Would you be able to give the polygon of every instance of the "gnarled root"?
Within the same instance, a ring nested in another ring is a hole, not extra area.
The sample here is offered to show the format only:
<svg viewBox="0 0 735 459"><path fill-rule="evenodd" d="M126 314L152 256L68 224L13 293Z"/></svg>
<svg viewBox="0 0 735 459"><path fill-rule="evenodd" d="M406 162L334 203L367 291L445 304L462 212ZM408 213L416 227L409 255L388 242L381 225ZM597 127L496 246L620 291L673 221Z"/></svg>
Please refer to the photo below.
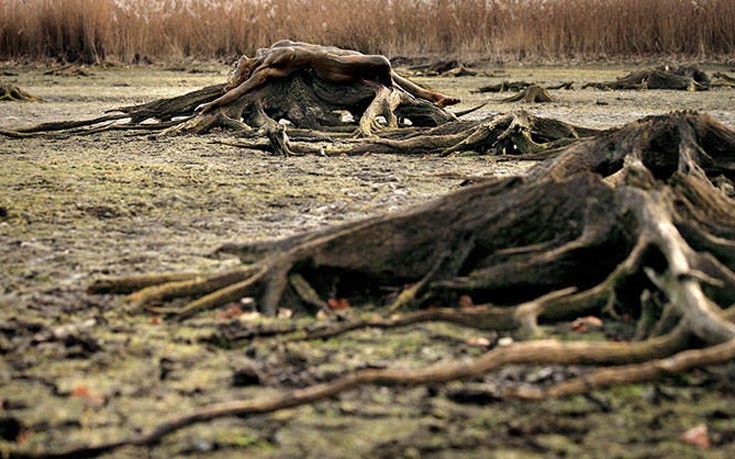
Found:
<svg viewBox="0 0 735 459"><path fill-rule="evenodd" d="M409 129L390 130L373 118L364 118L365 129L371 134L363 139L347 139L336 137L331 133L287 131L296 133L284 141L285 149L274 143L273 139L250 139L237 142L220 142L236 147L261 150L288 151L292 154L316 154L329 156L346 155L351 156L372 153L378 154L386 153L417 155L433 154L445 156L454 153L469 151L495 155L535 155L534 159L542 159L557 153L552 147L559 147L583 137L594 135L598 131L572 125L552 119L537 117L521 110L508 114L500 115L477 122L451 122L429 130L417 131ZM377 108L371 115L378 116Z"/></svg>

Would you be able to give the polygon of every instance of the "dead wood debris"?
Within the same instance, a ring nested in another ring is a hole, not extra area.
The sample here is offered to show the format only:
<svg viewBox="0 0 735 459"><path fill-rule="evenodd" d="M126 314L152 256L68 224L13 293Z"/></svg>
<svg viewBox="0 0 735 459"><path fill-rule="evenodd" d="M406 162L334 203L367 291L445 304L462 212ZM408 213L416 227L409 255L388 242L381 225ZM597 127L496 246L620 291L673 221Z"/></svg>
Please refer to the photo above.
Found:
<svg viewBox="0 0 735 459"><path fill-rule="evenodd" d="M636 71L613 81L586 83L583 88L589 87L606 90L657 90L661 89L697 91L706 90L715 87L732 87L735 80L723 73L714 73L711 78L707 73L695 66L661 66L654 68Z"/></svg>
<svg viewBox="0 0 735 459"><path fill-rule="evenodd" d="M469 65L455 60L443 60L428 64L416 65L408 68L409 72L416 76L437 77L451 77L474 76L478 76L478 71L471 69Z"/></svg>
<svg viewBox="0 0 735 459"><path fill-rule="evenodd" d="M486 93L491 92L495 93L504 92L521 92L532 86L540 86L539 84L522 81L503 81L503 82L491 85L487 85L479 88L471 92L480 93ZM553 85L548 85L544 87L547 90L572 90L575 82L569 81L567 82L563 82Z"/></svg>
<svg viewBox="0 0 735 459"><path fill-rule="evenodd" d="M95 75L84 68L76 64L71 64L67 64L60 67L50 69L44 73L44 75L51 76L78 77L89 77Z"/></svg>

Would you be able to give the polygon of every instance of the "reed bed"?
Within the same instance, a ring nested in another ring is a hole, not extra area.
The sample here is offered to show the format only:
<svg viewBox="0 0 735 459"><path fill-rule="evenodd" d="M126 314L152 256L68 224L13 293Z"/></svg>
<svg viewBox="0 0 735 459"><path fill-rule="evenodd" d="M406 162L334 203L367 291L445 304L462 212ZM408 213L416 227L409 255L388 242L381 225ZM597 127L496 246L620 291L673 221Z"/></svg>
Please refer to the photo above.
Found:
<svg viewBox="0 0 735 459"><path fill-rule="evenodd" d="M328 44L392 56L433 54L524 59L608 58L675 54L709 59L732 55L735 49L735 0L327 0L0 0L0 60L55 58L93 63L108 60L134 61L143 57L158 60L172 61L192 57L210 59L250 52L284 38Z"/></svg>

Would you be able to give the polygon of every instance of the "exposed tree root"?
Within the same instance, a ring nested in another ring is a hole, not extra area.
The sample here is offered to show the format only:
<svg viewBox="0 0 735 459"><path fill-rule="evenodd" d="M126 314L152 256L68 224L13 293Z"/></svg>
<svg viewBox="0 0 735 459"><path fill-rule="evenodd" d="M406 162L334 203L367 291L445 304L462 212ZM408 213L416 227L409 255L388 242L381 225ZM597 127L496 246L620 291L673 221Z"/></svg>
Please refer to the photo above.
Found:
<svg viewBox="0 0 735 459"><path fill-rule="evenodd" d="M367 370L345 376L332 382L282 394L266 400L235 402L207 407L164 424L149 435L129 440L125 444L149 444L187 425L224 416L260 413L307 403L367 384L427 384L477 376L510 363L624 365L603 368L550 387L520 387L499 396L539 399L586 392L599 387L645 381L700 366L729 362L735 354L735 332L730 305L735 303L733 263L735 224L734 202L711 184L709 176L735 177L735 133L705 115L680 113L647 118L559 149L556 156L531 170L526 177L496 180L470 187L405 214L376 218L269 243L225 247L222 251L238 253L251 271L247 292L267 314L278 305L293 306L284 294L290 288L302 292L288 297L323 306L326 297L348 298L351 304L380 301L384 287L411 284L403 292L414 305L451 301L460 293L491 304L470 309L429 309L391 317L342 323L293 335L293 339L326 339L362 327L390 328L423 321L440 320L484 330L509 330L526 339L538 336L536 322L552 323L589 313L633 316L639 319L638 342L563 343L537 340L494 349L471 363L446 363L417 371ZM238 337L236 327L219 339L249 339L247 329ZM695 345L704 345L702 350L686 350ZM397 300L383 297L388 305Z"/></svg>
<svg viewBox="0 0 735 459"><path fill-rule="evenodd" d="M298 155L313 154L325 156L376 154L386 154L393 153L411 155L446 155L459 152L472 151L494 155L517 155L532 154L548 151L553 147L563 145L582 137L593 135L597 131L568 124L556 120L538 117L521 110L507 115L500 115L478 122L457 122L424 131L404 130L391 131L389 135L356 140L347 138L331 138L326 134L319 137L313 135L307 138L296 136L284 137L285 132L276 137L269 136L267 140L258 138L233 142L219 142L242 148L271 151L279 155Z"/></svg>
<svg viewBox="0 0 735 459"><path fill-rule="evenodd" d="M593 390L614 385L640 383L654 380L684 372L690 369L703 367L731 362L735 356L735 339L731 339L726 342L703 349L689 350L681 352L664 359L651 360L643 363L603 368L573 379L559 383L546 389L526 388L520 388L507 395L526 399L541 399L561 397L576 394L587 393Z"/></svg>

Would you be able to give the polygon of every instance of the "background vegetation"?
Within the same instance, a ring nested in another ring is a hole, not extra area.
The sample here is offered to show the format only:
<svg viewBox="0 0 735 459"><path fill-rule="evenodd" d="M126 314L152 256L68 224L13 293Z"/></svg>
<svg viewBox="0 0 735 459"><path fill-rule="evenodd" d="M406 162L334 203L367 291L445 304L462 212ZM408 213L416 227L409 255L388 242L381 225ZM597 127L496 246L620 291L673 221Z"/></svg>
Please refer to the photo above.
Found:
<svg viewBox="0 0 735 459"><path fill-rule="evenodd" d="M41 59L49 57L90 63L113 59L128 61L144 58L174 60L190 57L207 58L230 57L284 38L324 43L392 56L438 53L446 55L496 57L500 59L591 59L670 54L719 59L735 52L735 0L318 0L0 0L0 59Z"/></svg>

